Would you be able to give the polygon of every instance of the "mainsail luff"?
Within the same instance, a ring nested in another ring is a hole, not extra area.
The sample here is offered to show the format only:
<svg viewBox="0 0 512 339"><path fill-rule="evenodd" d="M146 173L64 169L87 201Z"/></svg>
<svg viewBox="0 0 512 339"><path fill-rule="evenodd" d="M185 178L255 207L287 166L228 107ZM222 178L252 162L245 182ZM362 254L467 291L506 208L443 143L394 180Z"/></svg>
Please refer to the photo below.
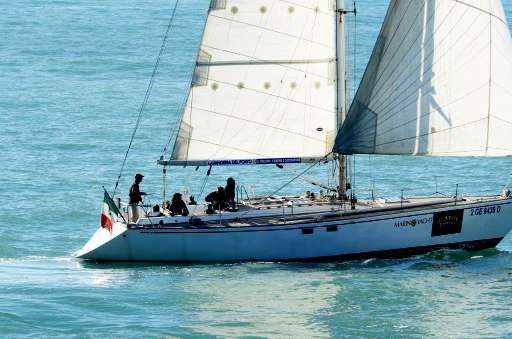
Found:
<svg viewBox="0 0 512 339"><path fill-rule="evenodd" d="M193 163L206 164L235 159L251 160L262 159L296 158L305 161L322 158L331 151L336 132L335 113L335 85L336 79L334 2L330 0L262 0L257 3L250 0L212 0L189 95L184 110L171 160L160 162L168 165Z"/></svg>
<svg viewBox="0 0 512 339"><path fill-rule="evenodd" d="M512 105L512 47L509 30L500 0L482 1L430 0L416 1L392 0L366 71L342 130L338 134L334 150L341 153L433 155L444 156L492 156L512 154L512 146L508 137L512 132L512 120L509 112Z"/></svg>

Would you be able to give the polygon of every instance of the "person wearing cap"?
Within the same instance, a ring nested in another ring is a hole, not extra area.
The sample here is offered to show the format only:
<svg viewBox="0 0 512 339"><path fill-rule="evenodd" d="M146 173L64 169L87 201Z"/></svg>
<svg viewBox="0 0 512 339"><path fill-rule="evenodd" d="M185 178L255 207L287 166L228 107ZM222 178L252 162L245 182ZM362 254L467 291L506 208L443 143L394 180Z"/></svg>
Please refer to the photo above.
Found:
<svg viewBox="0 0 512 339"><path fill-rule="evenodd" d="M131 213L130 221L136 223L139 218L139 209L138 204L142 202L142 196L146 195L146 193L140 191L139 185L142 181L144 176L140 173L135 175L135 180L130 189L129 196L129 209Z"/></svg>
<svg viewBox="0 0 512 339"><path fill-rule="evenodd" d="M135 180L131 187L129 195L129 204L137 204L142 202L142 196L147 194L145 192L141 192L139 186L139 185L142 181L144 176L140 173L135 175Z"/></svg>

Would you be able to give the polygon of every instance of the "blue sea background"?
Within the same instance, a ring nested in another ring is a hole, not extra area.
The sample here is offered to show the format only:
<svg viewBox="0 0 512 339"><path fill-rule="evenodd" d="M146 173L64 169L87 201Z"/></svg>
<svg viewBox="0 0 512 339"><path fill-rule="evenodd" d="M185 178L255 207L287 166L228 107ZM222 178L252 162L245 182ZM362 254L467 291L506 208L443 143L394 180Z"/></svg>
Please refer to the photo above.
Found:
<svg viewBox="0 0 512 339"><path fill-rule="evenodd" d="M401 260L377 260L319 264L283 263L248 263L223 265L105 264L82 262L71 257L88 239L98 226L102 187L113 189L173 6L173 1L153 0L52 0L4 0L0 2L0 116L1 192L5 197L0 212L0 337L204 337L212 336L299 337L512 337L512 241L506 239L498 248L481 252L443 251ZM156 162L176 122L178 110L189 80L209 0L181 1L153 91L118 190L124 199L135 172L145 173L144 190L161 195L162 173ZM355 184L359 197L368 196L371 188L380 197L433 193L437 189L452 195L458 189L467 195L498 193L510 178L512 158L445 158L357 156ZM353 18L349 19L349 58L356 68L349 78L349 93L360 79L387 8L388 1L359 0L356 27ZM293 175L272 167L214 168L207 189L214 188L230 174L258 194L268 194ZM167 191L187 189L197 195L206 170L171 168L168 174ZM282 193L301 193L311 187L299 180ZM317 166L310 175L330 180L326 166ZM512 17L512 0L504 0L507 16Z"/></svg>

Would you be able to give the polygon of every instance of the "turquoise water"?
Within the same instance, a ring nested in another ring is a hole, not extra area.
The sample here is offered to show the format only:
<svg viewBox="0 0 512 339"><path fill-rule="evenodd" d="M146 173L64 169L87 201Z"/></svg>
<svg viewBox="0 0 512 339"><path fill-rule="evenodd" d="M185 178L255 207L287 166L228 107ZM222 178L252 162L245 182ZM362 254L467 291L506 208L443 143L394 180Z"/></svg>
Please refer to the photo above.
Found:
<svg viewBox="0 0 512 339"><path fill-rule="evenodd" d="M173 3L159 0L73 0L20 0L0 2L0 143L2 184L0 190L6 198L0 211L0 337L90 337L275 336L298 337L512 337L512 254L512 240L506 240L498 248L481 252L443 251L402 260L376 260L326 264L260 263L221 265L106 264L84 263L71 257L89 238L98 225L102 186L113 188ZM144 190L161 194L161 169L154 165L166 142L191 70L208 0L182 0L149 106L120 184L120 192L125 196L134 172L145 173ZM365 196L373 186L377 195L391 197L406 194L433 193L437 182L439 190L452 194L457 183L464 194L495 193L509 180L512 159L458 159L360 156L356 160L358 196ZM387 6L387 1L359 1L356 54L351 50L350 59L356 61L356 80L361 75ZM292 174L272 168L237 168L236 179L260 194L270 193ZM197 193L205 171L173 169L168 178L168 191L186 188ZM214 169L208 189L223 181L232 169ZM295 194L310 188L300 180L286 190ZM327 168L321 165L310 174L329 181ZM512 17L512 0L505 0L506 13Z"/></svg>

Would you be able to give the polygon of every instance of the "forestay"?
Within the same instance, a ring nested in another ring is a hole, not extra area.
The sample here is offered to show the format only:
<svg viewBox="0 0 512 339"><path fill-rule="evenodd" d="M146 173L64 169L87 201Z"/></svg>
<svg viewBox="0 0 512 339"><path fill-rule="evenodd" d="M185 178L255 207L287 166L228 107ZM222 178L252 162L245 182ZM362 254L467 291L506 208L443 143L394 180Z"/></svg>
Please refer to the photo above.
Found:
<svg viewBox="0 0 512 339"><path fill-rule="evenodd" d="M328 0L212 0L193 78L191 89L184 109L179 131L170 161L164 163L173 165L192 164L198 165L244 163L263 163L281 159L285 162L306 161L321 158L331 151L335 135L335 98L336 78L334 1Z"/></svg>
<svg viewBox="0 0 512 339"><path fill-rule="evenodd" d="M349 111L346 121L337 138L334 150L340 153L437 155L442 156L499 156L512 154L512 50L511 37L502 5L499 0L432 0L428 1L392 0L382 28L359 89Z"/></svg>

